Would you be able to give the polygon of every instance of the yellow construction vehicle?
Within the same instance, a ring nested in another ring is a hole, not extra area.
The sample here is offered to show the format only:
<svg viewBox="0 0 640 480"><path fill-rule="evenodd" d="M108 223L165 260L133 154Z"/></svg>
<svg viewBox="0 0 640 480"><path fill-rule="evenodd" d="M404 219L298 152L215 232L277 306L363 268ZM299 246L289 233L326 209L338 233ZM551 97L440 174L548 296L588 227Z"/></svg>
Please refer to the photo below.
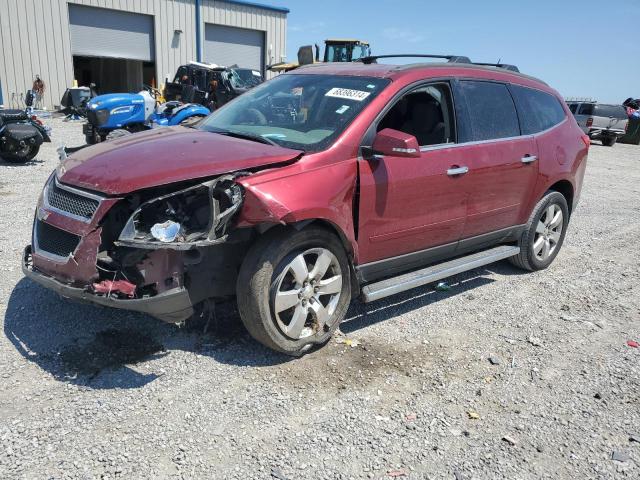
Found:
<svg viewBox="0 0 640 480"><path fill-rule="evenodd" d="M355 39L325 39L324 62L351 62L367 56L371 55L371 50L368 42ZM313 46L309 45L300 47L298 51L298 62L284 62L267 66L268 70L279 73L292 70L302 65L320 63L319 56L319 48L317 44L315 46L315 56L313 50Z"/></svg>
<svg viewBox="0 0 640 480"><path fill-rule="evenodd" d="M371 55L371 49L369 43L367 42L355 39L327 39L325 41L324 62L351 62Z"/></svg>

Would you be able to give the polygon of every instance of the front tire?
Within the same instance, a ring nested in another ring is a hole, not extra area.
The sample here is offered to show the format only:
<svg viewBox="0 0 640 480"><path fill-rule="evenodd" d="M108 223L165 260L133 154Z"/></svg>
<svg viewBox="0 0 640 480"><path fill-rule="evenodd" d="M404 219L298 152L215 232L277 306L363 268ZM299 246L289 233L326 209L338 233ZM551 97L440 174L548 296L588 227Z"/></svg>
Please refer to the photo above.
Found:
<svg viewBox="0 0 640 480"><path fill-rule="evenodd" d="M569 214L567 201L561 193L554 191L548 191L536 205L530 217L525 230L520 238L519 245L521 250L519 255L510 258L511 263L520 268L530 271L535 271L545 269L553 262L560 250L564 240L569 219Z"/></svg>
<svg viewBox="0 0 640 480"><path fill-rule="evenodd" d="M311 226L300 231L288 228L269 231L253 245L241 266L237 284L237 299L240 316L245 326L253 338L271 349L293 356L300 356L316 345L325 344L343 319L349 306L351 298L350 266L344 249L338 238L331 232L321 227Z"/></svg>

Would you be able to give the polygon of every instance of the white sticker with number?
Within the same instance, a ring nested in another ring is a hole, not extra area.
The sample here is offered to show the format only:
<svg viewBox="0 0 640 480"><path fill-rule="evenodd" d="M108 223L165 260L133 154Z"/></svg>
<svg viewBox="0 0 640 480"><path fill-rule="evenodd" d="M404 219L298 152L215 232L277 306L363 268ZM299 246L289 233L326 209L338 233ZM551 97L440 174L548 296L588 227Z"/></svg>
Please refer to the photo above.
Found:
<svg viewBox="0 0 640 480"><path fill-rule="evenodd" d="M339 88L335 87L337 88L333 88L326 93L325 96L353 100L358 101L362 101L366 99L370 94L370 92L361 91L343 88Z"/></svg>

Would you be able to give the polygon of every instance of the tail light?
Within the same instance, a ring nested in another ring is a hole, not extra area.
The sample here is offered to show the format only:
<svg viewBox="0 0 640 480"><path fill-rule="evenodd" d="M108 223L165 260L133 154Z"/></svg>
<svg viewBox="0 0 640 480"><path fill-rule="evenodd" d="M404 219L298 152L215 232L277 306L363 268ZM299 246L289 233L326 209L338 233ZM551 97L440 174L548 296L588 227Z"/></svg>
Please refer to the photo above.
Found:
<svg viewBox="0 0 640 480"><path fill-rule="evenodd" d="M586 123L586 127L592 127L593 123L593 118L591 117L587 119Z"/></svg>
<svg viewBox="0 0 640 480"><path fill-rule="evenodd" d="M584 142L587 148L588 150L589 148L591 143L590 142L590 137L587 135L582 135L581 137L583 142Z"/></svg>
<svg viewBox="0 0 640 480"><path fill-rule="evenodd" d="M31 118L31 120L37 123L41 126L45 124L35 115L32 115Z"/></svg>

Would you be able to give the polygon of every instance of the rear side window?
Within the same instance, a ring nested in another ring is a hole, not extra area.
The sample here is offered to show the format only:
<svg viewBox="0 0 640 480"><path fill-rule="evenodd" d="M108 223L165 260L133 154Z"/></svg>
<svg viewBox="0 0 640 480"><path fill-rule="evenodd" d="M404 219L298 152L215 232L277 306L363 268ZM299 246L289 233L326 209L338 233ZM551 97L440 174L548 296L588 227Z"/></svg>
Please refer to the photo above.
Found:
<svg viewBox="0 0 640 480"><path fill-rule="evenodd" d="M577 104L568 104L569 110L570 108L571 113L575 114L577 109Z"/></svg>
<svg viewBox="0 0 640 480"><path fill-rule="evenodd" d="M565 117L565 112L560 102L555 96L545 92L525 87L515 85L511 85L511 89L519 112L522 131L523 134L534 134L549 129L563 121Z"/></svg>
<svg viewBox="0 0 640 480"><path fill-rule="evenodd" d="M618 119L627 119L626 109L622 106L601 104L596 104L594 108L594 116L610 117Z"/></svg>
<svg viewBox="0 0 640 480"><path fill-rule="evenodd" d="M477 81L461 81L460 85L467 101L473 141L478 141L514 137L520 135L518 119L512 98L506 86L500 83Z"/></svg>
<svg viewBox="0 0 640 480"><path fill-rule="evenodd" d="M578 111L578 114L583 115L593 115L594 105L595 104L581 104Z"/></svg>

